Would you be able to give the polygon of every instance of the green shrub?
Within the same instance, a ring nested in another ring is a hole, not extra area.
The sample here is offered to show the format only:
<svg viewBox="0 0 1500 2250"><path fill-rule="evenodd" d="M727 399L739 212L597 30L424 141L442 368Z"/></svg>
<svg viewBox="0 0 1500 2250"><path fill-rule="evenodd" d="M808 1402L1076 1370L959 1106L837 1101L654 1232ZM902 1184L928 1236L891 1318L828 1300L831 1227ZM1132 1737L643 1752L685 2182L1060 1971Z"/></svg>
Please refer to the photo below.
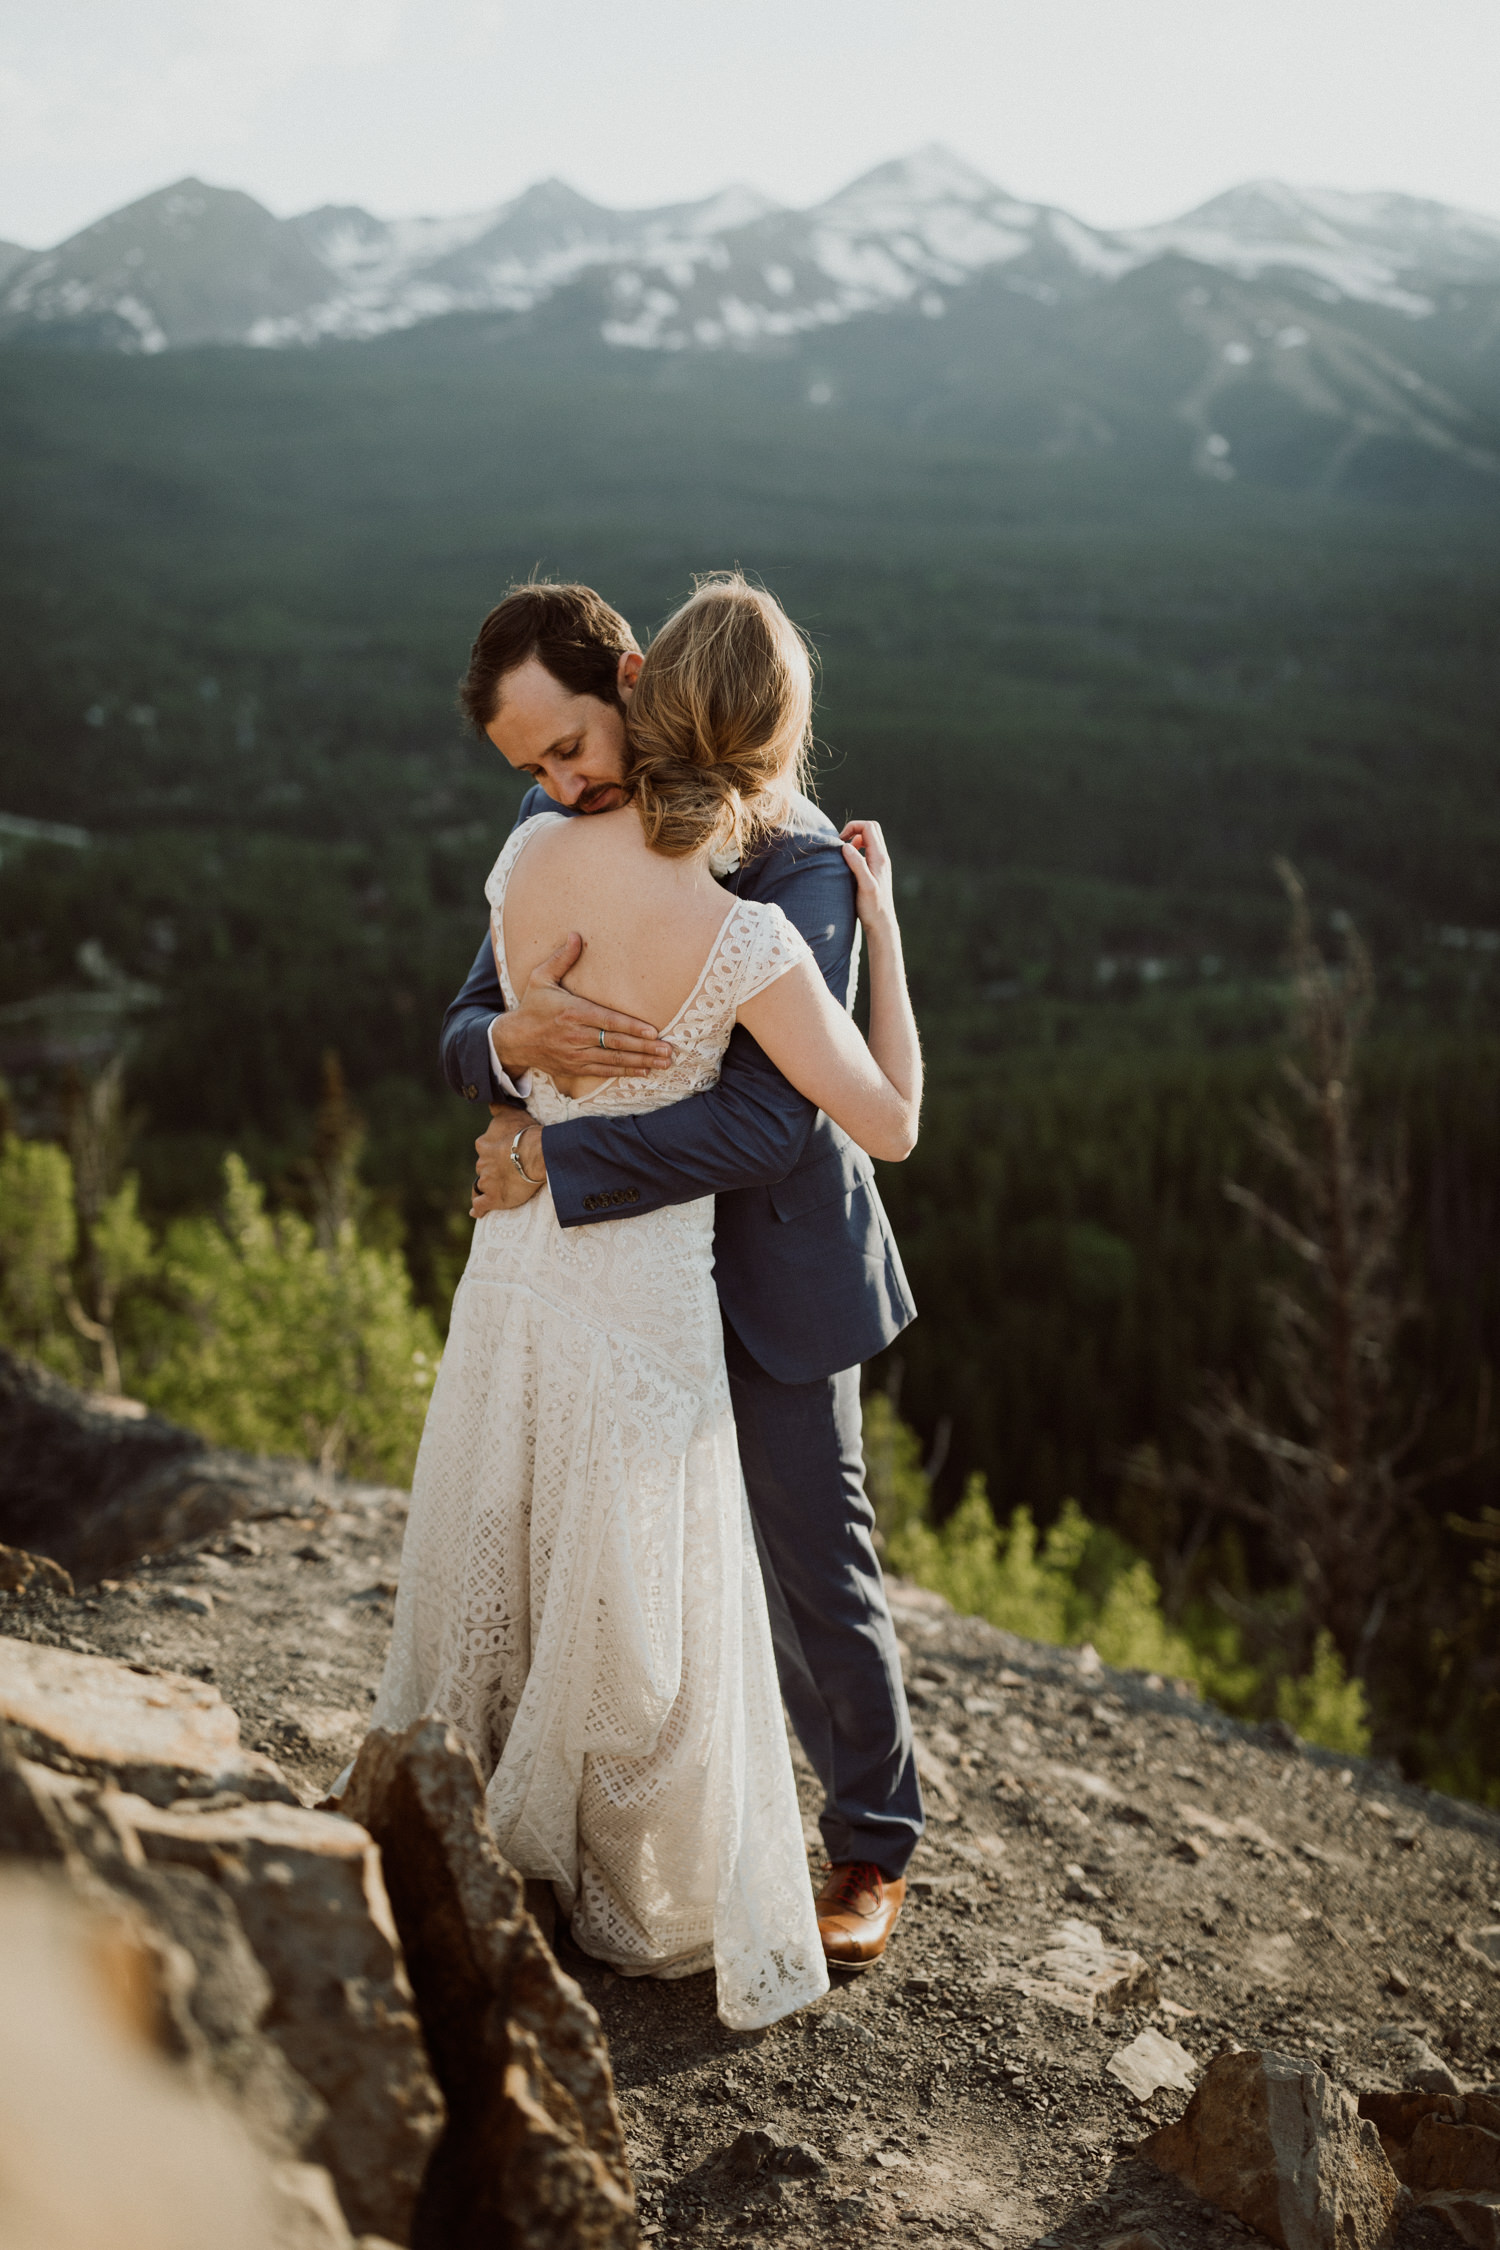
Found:
<svg viewBox="0 0 1500 2250"><path fill-rule="evenodd" d="M64 1308L77 1241L72 1165L65 1150L53 1144L7 1136L0 1148L0 1343L72 1379L80 1376L82 1357L78 1338L67 1323Z"/></svg>
<svg viewBox="0 0 1500 2250"><path fill-rule="evenodd" d="M943 1595L955 1608L1027 1638L1060 1645L1090 1641L1105 1662L1118 1667L1196 1679L1197 1653L1186 1638L1168 1625L1162 1614L1159 1588L1148 1564L1108 1533L1091 1526L1071 1499L1041 1540L1029 1509L1018 1507L1003 1528L995 1522L983 1476L970 1476L958 1508L940 1529L923 1520L910 1524L888 1543L891 1565Z"/></svg>
<svg viewBox="0 0 1500 2250"><path fill-rule="evenodd" d="M319 1248L312 1225L295 1213L267 1214L264 1193L237 1155L225 1162L225 1202L222 1217L180 1220L169 1231L163 1253L163 1276L175 1303L155 1364L138 1379L139 1392L153 1407L220 1443L252 1452L304 1453L328 1467L399 1482L409 1479L441 1348L432 1318L412 1302L409 1277L400 1256L361 1244L347 1223L329 1248Z"/></svg>
<svg viewBox="0 0 1500 2250"><path fill-rule="evenodd" d="M1326 1633L1319 1636L1311 1669L1304 1677L1275 1679L1246 1658L1237 1624L1205 1605L1193 1604L1176 1625L1164 1617L1160 1589L1149 1564L1108 1528L1092 1524L1071 1498L1043 1537L1025 1505L1015 1509L1004 1527L996 1521L982 1475L970 1475L957 1508L940 1527L931 1522L929 1480L922 1469L917 1436L899 1420L889 1399L876 1393L865 1401L866 1455L870 1486L889 1568L938 1593L962 1614L977 1615L1018 1636L1055 1645L1091 1644L1112 1667L1184 1679L1225 1708L1243 1716L1267 1715L1273 1707L1309 1741L1357 1755L1369 1751L1370 1737L1362 1685L1346 1679L1337 1650Z"/></svg>
<svg viewBox="0 0 1500 2250"><path fill-rule="evenodd" d="M1346 1678L1342 1659L1329 1631L1318 1633L1311 1667L1303 1677L1284 1677L1276 1684L1276 1711L1305 1738L1328 1749L1366 1756L1372 1746L1365 1692L1360 1680Z"/></svg>

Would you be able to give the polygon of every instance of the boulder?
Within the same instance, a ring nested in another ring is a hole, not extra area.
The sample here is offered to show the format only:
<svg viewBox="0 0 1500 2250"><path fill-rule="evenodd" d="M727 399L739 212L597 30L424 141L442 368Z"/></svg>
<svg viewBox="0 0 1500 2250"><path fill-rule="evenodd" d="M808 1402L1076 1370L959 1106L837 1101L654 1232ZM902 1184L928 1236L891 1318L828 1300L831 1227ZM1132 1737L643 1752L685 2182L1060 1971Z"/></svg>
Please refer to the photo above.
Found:
<svg viewBox="0 0 1500 2250"><path fill-rule="evenodd" d="M146 1553L165 1550L205 1537L238 1519L300 1513L316 1505L324 1483L303 1462L263 1460L210 1448L199 1436L148 1413L123 1414L120 1402L89 1396L42 1369L0 1350L0 1539L54 1560L80 1581L126 1572Z"/></svg>
<svg viewBox="0 0 1500 2250"><path fill-rule="evenodd" d="M148 1868L128 1812L138 1801L91 1780L61 1774L14 1756L0 1735L0 1856L51 1863L87 1896L98 1900L118 1893L143 1909L142 1942L159 1957L155 2009L157 2042L164 2052L190 2058L217 2079L260 2144L278 2156L301 2153L323 2122L327 2107L295 2072L263 2027L273 1990L222 1887L190 1868Z"/></svg>
<svg viewBox="0 0 1500 2250"><path fill-rule="evenodd" d="M1434 2115L1461 2122L1466 2114L1465 2102L1462 2096L1405 2088L1398 2091L1379 2088L1361 2092L1357 2104L1360 2115L1372 2119L1382 2139L1404 2144L1409 2142L1418 2122L1425 2117Z"/></svg>
<svg viewBox="0 0 1500 2250"><path fill-rule="evenodd" d="M0 1741L0 1852L51 1863L83 1889L125 1895L143 1910L141 1942L155 1960L152 2007L158 2046L216 2080L263 2147L279 2160L309 2156L320 2181L332 2174L350 2221L395 2241L406 2241L419 2183L442 2119L371 1838L350 1822L271 1799L248 1803L236 1793L160 1804L79 1771L58 1771L14 1754L15 1733ZM184 1777L184 1743L151 1735L149 1726L176 1720L209 1736L199 1775L224 1768L224 1707L196 1682L142 1680L120 1667L96 1664L92 1671L121 1672L124 1684L105 1716L122 1771L155 1782ZM49 1711L38 1692L29 1702L26 1734L72 1766L101 1764L101 1722L85 1736L75 1710ZM331 2238L315 2230L332 2186L315 2192L310 2215L276 2189L277 2226L310 2246ZM147 1740L122 1725L119 1706L140 1689L162 1689L167 1708L148 1712ZM189 1701L185 1722L170 1698L178 1685L212 1701Z"/></svg>
<svg viewBox="0 0 1500 2250"><path fill-rule="evenodd" d="M1383 2149L1399 2180L1406 2182L1410 2142L1419 2120L1433 2115L1460 2122L1466 2113L1463 2097L1407 2088L1395 2092L1384 2088L1365 2091L1358 2096L1358 2112L1375 2124Z"/></svg>
<svg viewBox="0 0 1500 2250"><path fill-rule="evenodd" d="M1354 2100L1316 2069L1272 2052L1243 2050L1214 2057L1182 2117L1141 2142L1139 2154L1219 2208L1232 2214L1285 2250L1380 2250L1392 2240L1404 2191L1382 2149L1375 2122L1359 2115Z"/></svg>
<svg viewBox="0 0 1500 2250"><path fill-rule="evenodd" d="M13 1868L0 1870L0 2099L0 2241L59 2250L226 2250L291 2250L276 2225L274 2192L267 2160L243 2128L187 2071L163 2057L155 2036L154 1957L132 1909L82 1901L60 1876Z"/></svg>
<svg viewBox="0 0 1500 2250"><path fill-rule="evenodd" d="M486 1827L482 1779L468 1749L452 1727L430 1718L397 1735L374 1729L366 1739L343 1798L342 1807L375 1837L434 2069L448 2104L448 2122L423 2184L411 2238L416 2250L490 2250L501 2240L514 2250L630 2250L637 2240L634 2200L605 2041L597 2017L574 1981L560 1970L525 1908L523 1881L501 1858Z"/></svg>
<svg viewBox="0 0 1500 2250"><path fill-rule="evenodd" d="M406 2243L423 2173L442 2126L443 2106L428 2063L375 1846L368 1834L348 1819L272 1802L213 1807L186 1802L165 1808L118 1794L109 1807L112 1823L133 1839L148 1870L193 1869L223 1888L270 1990L263 2026L296 2076L327 2111L305 2142L307 2153L332 2174L351 2226Z"/></svg>
<svg viewBox="0 0 1500 2250"><path fill-rule="evenodd" d="M1465 2095L1374 2089L1359 2096L1360 2113L1376 2125L1387 2157L1399 2178L1417 2195L1420 2205L1445 2219L1474 2250L1500 2250L1500 2098L1485 2088Z"/></svg>
<svg viewBox="0 0 1500 2250"><path fill-rule="evenodd" d="M1458 2122L1431 2115L1419 2119L1412 2134L1403 2177L1414 2191L1475 2189L1500 2192L1500 2134L1468 2122Z"/></svg>
<svg viewBox="0 0 1500 2250"><path fill-rule="evenodd" d="M143 1908L153 1932L192 1963L176 2019L183 2030L182 2048L210 2070L259 2144L278 2157L302 2154L321 2135L328 2113L327 2105L293 2067L265 2026L274 1998L270 1982L250 1946L233 1905L223 1889L208 1876L190 1868L126 1866L112 1873L112 1885Z"/></svg>
<svg viewBox="0 0 1500 2250"><path fill-rule="evenodd" d="M1477 2250L1500 2250L1500 2194L1484 2191L1442 2191L1423 2196L1422 2207L1445 2219L1462 2240Z"/></svg>
<svg viewBox="0 0 1500 2250"><path fill-rule="evenodd" d="M108 1781L157 1803L230 1791L245 1797L296 1803L294 1792L270 1759L240 1746L238 1717L211 1685L180 1675L144 1671L109 1660L0 1636L0 1718L18 1754L60 1770Z"/></svg>

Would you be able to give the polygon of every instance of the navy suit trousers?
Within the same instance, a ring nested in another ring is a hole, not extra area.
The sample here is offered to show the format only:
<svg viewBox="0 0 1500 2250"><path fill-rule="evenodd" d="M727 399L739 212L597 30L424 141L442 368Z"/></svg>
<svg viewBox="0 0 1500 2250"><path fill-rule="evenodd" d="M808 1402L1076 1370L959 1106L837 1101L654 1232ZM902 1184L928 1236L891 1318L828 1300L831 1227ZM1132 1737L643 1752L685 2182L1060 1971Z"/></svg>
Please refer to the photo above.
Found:
<svg viewBox="0 0 1500 2250"><path fill-rule="evenodd" d="M874 1514L864 1487L858 1367L809 1382L781 1382L762 1369L726 1321L725 1349L740 1452L765 1585L781 1690L796 1732L826 1794L821 1831L831 1861L872 1861L889 1879L902 1875L923 1830L923 1811L896 1637L873 1540Z"/></svg>

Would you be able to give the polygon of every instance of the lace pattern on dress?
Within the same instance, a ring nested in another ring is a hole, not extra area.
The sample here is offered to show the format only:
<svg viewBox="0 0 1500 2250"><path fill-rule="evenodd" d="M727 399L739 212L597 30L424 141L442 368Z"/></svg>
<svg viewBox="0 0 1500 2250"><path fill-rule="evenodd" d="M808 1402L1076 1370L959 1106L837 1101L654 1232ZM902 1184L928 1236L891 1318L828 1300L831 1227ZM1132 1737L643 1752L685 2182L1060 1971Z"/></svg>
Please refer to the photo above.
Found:
<svg viewBox="0 0 1500 2250"><path fill-rule="evenodd" d="M432 1710L456 1724L482 1763L491 1829L514 1866L555 1883L581 1947L627 1974L679 1976L715 1967L720 2016L737 2029L771 2022L826 1990L765 1602L737 1450L712 1273L713 1199L563 1231L546 1190L520 1209L478 1221L417 1463L391 1648L373 1720L397 1728ZM736 900L671 1031L673 1065L648 1079L616 1078L579 1100L537 1076L529 1106L543 1124L590 1113L638 1114L702 1089L716 1078L737 1008L809 952L776 906ZM513 832L487 884L506 1005L516 1004L502 948L504 888L521 849L551 819L541 815Z"/></svg>
<svg viewBox="0 0 1500 2250"><path fill-rule="evenodd" d="M661 1034L674 1046L674 1062L663 1072L601 1081L596 1091L583 1098L563 1096L542 1073L536 1078L541 1100L534 1095L527 1105L544 1125L593 1112L640 1114L706 1089L716 1081L737 1009L812 954L806 942L779 907L771 903L734 899L691 993ZM500 980L507 1009L519 1004L504 957L503 912L506 887L520 853L532 836L564 821L567 815L538 814L513 831L485 885Z"/></svg>

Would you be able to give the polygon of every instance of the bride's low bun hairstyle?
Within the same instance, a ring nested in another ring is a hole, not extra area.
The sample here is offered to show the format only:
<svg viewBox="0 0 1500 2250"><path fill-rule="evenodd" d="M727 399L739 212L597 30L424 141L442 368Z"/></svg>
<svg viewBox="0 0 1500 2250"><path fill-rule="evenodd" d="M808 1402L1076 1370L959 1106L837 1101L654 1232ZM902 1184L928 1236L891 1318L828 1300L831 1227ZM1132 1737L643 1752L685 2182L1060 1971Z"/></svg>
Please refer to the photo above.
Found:
<svg viewBox="0 0 1500 2250"><path fill-rule="evenodd" d="M793 795L803 783L811 732L812 672L807 645L777 600L736 572L708 576L664 625L647 652L627 713L626 781L650 847L668 857L685 857L706 847L715 854L747 857L760 839L784 821Z"/></svg>

